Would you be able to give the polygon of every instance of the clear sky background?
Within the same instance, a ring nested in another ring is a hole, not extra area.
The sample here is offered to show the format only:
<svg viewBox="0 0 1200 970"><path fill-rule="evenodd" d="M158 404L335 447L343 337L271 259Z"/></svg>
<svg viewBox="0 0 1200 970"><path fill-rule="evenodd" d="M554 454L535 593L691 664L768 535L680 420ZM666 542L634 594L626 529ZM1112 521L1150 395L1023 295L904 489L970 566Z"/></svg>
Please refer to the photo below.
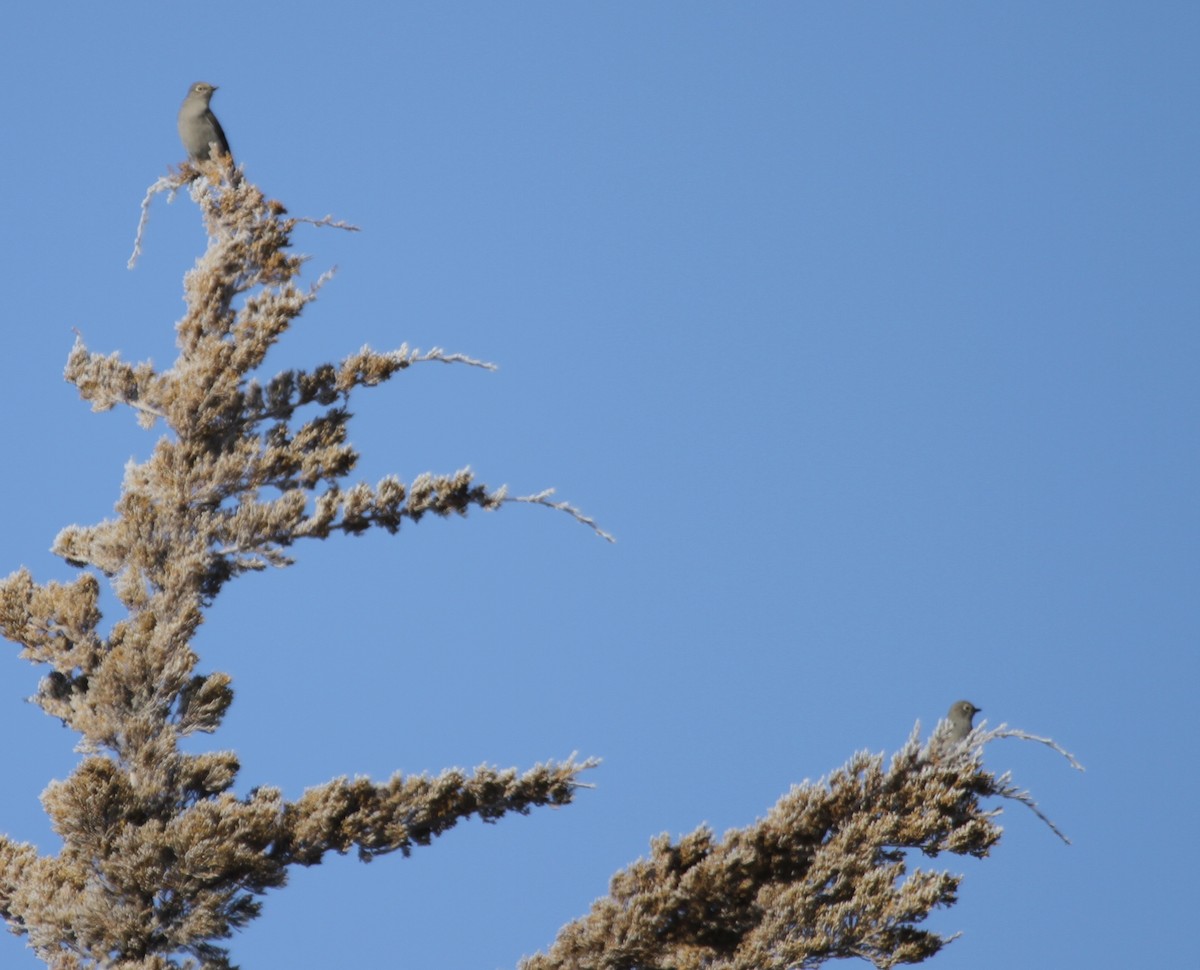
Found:
<svg viewBox="0 0 1200 970"><path fill-rule="evenodd" d="M111 515L126 460L145 458L156 439L123 410L94 416L60 376L77 327L90 349L170 366L184 274L206 245L194 203L155 199L141 263L126 270L144 189L182 157L174 116L192 81L219 84L213 105L248 176L297 214L351 220L362 233L300 228L312 280L334 264L340 271L264 371L337 359L362 347L436 346L497 362L499 372L426 364L353 399L352 438L364 455L354 480L472 467L483 481L523 495L553 486L619 538L610 546L562 514L526 506L299 547L297 567L241 578L219 598L197 640L203 671L229 671L238 694L223 731L195 746L239 751L239 789L278 784L290 798L335 776L531 764L576 752L605 759L573 807L457 828L428 848L362 865L350 856L299 872L231 946L243 968L345 966L504 968L544 946L659 834L751 824L796 782L826 775L859 750L894 752L919 720L926 733L957 697L974 700L988 720L1056 738L1088 767L1081 775L1043 746L1003 740L987 748L987 767L1012 773L1075 842L1065 847L1023 806L1004 804L1005 836L990 860L937 859L965 876L960 903L932 925L961 935L932 967L1181 967L1196 896L1197 544L1200 7L1192 2L391 3L211 3L24 6L8 11L0 46L5 324L0 331L6 425L0 575L27 564L40 582L76 574L46 552L59 528ZM42 675L10 650L0 657L0 731L10 738L0 831L57 849L36 797L75 764L74 735L24 701ZM0 938L0 966L41 967L17 937Z"/></svg>

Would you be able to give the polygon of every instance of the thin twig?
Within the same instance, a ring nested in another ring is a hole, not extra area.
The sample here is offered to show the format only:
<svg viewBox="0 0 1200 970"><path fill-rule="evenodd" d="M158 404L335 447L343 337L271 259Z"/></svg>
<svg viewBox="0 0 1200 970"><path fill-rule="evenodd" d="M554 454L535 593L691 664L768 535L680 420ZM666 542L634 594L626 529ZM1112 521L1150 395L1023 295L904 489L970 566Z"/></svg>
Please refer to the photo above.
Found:
<svg viewBox="0 0 1200 970"><path fill-rule="evenodd" d="M555 493L553 488L534 495L524 496L505 497L503 501L520 502L540 505L567 513L577 521L592 529L593 532L601 538L611 543L616 543L615 537L599 527L598 523L575 507L566 502L549 502L549 496Z"/></svg>
<svg viewBox="0 0 1200 970"><path fill-rule="evenodd" d="M173 201L174 196L183 183L177 175L170 175L161 177L149 186L141 204L141 213L136 230L134 247L127 264L128 269L133 270L142 251L142 241L149 217L149 207L153 196L163 191L170 191L171 195L168 201Z"/></svg>
<svg viewBox="0 0 1200 970"><path fill-rule="evenodd" d="M995 737L1013 737L1023 740L1038 742L1047 746L1061 755L1077 770L1082 772L1086 770L1071 753L1067 751L1051 739L1033 735L1018 729L1007 728L1003 723L990 734Z"/></svg>
<svg viewBox="0 0 1200 970"><path fill-rule="evenodd" d="M492 371L498 371L498 365L470 357L460 353L448 354L441 347L435 347L423 354L418 348L411 351L408 358L410 363L429 361L437 361L449 364L460 363Z"/></svg>
<svg viewBox="0 0 1200 970"><path fill-rule="evenodd" d="M1042 812L1028 791L1019 789L1011 783L1011 772L1006 772L997 779L997 788L995 793L1001 797L1017 801L1031 810L1040 819L1067 845L1072 844L1070 839L1057 826L1051 819ZM1019 729L1009 728L1004 723L996 728L982 733L978 744L982 744L993 739L1010 737L1044 744L1064 757L1072 767L1081 772L1086 771L1081 763L1071 754L1051 739L1030 734Z"/></svg>
<svg viewBox="0 0 1200 970"><path fill-rule="evenodd" d="M320 227L324 226L341 229L348 231L355 232L361 231L360 227L341 220L334 220L331 214L320 219L316 219L309 217L293 217L291 220L297 223L304 223Z"/></svg>
<svg viewBox="0 0 1200 970"><path fill-rule="evenodd" d="M1039 808L1028 791L1018 789L1013 785L1006 783L1010 777L1009 772L997 778L998 784L996 795L1018 801L1032 811L1067 845L1072 845L1071 841Z"/></svg>

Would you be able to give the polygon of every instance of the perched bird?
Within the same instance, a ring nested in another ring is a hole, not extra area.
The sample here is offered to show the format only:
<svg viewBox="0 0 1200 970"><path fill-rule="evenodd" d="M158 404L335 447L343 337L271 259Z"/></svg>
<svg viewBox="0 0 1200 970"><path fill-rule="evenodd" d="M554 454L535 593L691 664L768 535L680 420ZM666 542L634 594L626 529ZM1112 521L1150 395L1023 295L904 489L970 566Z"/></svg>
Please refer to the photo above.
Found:
<svg viewBox="0 0 1200 970"><path fill-rule="evenodd" d="M951 743L961 742L969 735L973 727L972 723L974 715L982 711L970 702L965 700L956 701L950 708L947 717L950 723L950 727L946 740Z"/></svg>
<svg viewBox="0 0 1200 970"><path fill-rule="evenodd" d="M178 119L179 135L191 161L196 162L211 160L214 145L217 152L226 155L231 154L223 129L210 108L210 100L217 88L205 82L197 82L191 86L179 112Z"/></svg>

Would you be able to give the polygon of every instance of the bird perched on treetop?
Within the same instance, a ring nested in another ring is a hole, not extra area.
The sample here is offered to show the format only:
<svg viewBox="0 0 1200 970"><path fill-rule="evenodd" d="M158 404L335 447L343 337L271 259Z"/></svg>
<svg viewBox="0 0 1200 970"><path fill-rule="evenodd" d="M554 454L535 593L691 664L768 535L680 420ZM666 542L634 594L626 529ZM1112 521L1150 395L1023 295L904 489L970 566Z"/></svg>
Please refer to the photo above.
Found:
<svg viewBox="0 0 1200 970"><path fill-rule="evenodd" d="M210 108L210 100L217 88L205 82L196 82L190 88L178 114L178 132L192 162L207 161L211 159L214 145L217 152L226 155L231 154L223 129Z"/></svg>
<svg viewBox="0 0 1200 970"><path fill-rule="evenodd" d="M947 717L950 723L950 728L946 738L950 742L960 742L966 738L973 728L972 722L974 715L982 711L970 702L965 700L956 701L950 708Z"/></svg>

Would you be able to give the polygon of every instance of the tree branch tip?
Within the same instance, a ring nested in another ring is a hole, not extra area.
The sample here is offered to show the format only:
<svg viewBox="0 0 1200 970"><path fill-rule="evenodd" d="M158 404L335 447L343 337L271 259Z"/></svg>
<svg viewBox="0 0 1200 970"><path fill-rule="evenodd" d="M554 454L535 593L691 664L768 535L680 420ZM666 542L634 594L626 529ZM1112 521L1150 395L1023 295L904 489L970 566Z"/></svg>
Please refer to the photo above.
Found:
<svg viewBox="0 0 1200 970"><path fill-rule="evenodd" d="M612 544L616 543L615 536L602 529L595 520L567 502L549 502L549 496L553 495L555 490L552 487L534 495L505 497L501 501L519 502L529 504L536 504L568 514L578 522L589 528L599 537Z"/></svg>
<svg viewBox="0 0 1200 970"><path fill-rule="evenodd" d="M335 220L331 213L319 219L308 217L293 217L293 221L297 223L303 223L319 227L326 227L340 229L350 232L357 232L362 231L359 226L340 220Z"/></svg>
<svg viewBox="0 0 1200 970"><path fill-rule="evenodd" d="M1025 806L1030 810L1066 845L1070 846L1072 843L1068 836L1047 816L1039 808L1028 791L1019 790L1010 785L999 787L996 793L1002 797L1017 801Z"/></svg>
<svg viewBox="0 0 1200 970"><path fill-rule="evenodd" d="M325 271L310 285L309 290L310 294L315 294L338 273L338 266L334 265Z"/></svg>
<svg viewBox="0 0 1200 970"><path fill-rule="evenodd" d="M1076 759L1074 755L1063 748L1051 738L1034 735L1021 730L1009 727L1002 723L996 728L988 732L987 739L1011 737L1021 740L1030 741L1042 744L1050 748L1062 756L1069 763L1071 767L1080 772L1086 772L1086 768Z"/></svg>
<svg viewBox="0 0 1200 970"><path fill-rule="evenodd" d="M410 359L413 362L436 361L448 364L460 363L495 372L499 369L498 365L459 353L447 354L444 348L435 346L423 354L418 348L412 351Z"/></svg>

